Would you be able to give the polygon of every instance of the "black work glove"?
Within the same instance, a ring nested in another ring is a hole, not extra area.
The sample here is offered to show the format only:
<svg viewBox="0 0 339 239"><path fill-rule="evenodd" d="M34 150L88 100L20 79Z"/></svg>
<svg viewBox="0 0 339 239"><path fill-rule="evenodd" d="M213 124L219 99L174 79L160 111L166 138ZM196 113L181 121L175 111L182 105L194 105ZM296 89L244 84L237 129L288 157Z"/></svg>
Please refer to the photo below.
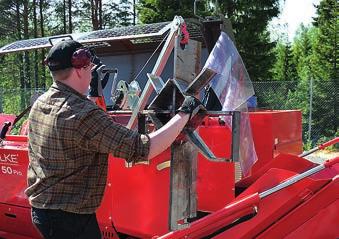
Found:
<svg viewBox="0 0 339 239"><path fill-rule="evenodd" d="M102 96L102 91L105 87L108 81L109 77L109 73L108 72L104 73L106 74L102 73L103 69L107 66L103 65L103 64L97 56L94 56L94 58L93 63L97 65L96 66L92 72L92 78L90 84L89 96L92 97L98 97Z"/></svg>
<svg viewBox="0 0 339 239"><path fill-rule="evenodd" d="M189 120L191 120L198 112L201 113L205 113L206 111L206 109L199 100L192 96L185 96L184 102L178 110L180 112L187 113L185 114L190 114Z"/></svg>

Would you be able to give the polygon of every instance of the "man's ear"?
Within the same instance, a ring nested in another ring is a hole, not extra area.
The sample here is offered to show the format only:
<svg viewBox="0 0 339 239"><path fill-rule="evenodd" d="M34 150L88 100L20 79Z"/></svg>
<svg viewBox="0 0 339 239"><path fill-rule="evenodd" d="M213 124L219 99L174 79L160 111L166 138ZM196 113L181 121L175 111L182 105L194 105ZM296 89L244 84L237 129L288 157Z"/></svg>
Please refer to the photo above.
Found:
<svg viewBox="0 0 339 239"><path fill-rule="evenodd" d="M80 80L81 77L81 71L85 69L83 68L74 68L74 72Z"/></svg>

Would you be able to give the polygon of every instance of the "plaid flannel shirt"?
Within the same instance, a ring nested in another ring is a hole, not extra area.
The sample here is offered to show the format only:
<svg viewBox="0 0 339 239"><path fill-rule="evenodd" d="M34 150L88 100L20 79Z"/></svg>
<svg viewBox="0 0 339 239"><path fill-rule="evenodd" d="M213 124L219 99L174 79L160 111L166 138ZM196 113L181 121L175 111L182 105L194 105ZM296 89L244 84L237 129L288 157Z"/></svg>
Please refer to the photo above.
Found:
<svg viewBox="0 0 339 239"><path fill-rule="evenodd" d="M149 137L128 129L116 123L103 111L88 99L71 88L59 82L55 82L49 90L34 103L29 116L29 146L28 187L25 192L31 205L36 208L57 209L75 213L88 214L95 212L101 202L106 184L108 165L108 156L110 152L117 157L123 158L128 162L146 161L149 151Z"/></svg>

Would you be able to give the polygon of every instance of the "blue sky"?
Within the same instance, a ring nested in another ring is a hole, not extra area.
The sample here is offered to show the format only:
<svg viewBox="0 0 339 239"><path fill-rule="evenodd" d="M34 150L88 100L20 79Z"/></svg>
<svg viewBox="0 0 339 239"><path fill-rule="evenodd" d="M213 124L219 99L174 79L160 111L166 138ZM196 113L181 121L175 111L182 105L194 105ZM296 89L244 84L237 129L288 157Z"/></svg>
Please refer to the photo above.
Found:
<svg viewBox="0 0 339 239"><path fill-rule="evenodd" d="M286 0L284 4L282 0L281 1L281 13L279 17L274 19L271 23L272 29L280 29L280 31L288 32L288 37L291 42L297 30L301 23L305 25L311 24L312 20L312 17L316 16L316 10L313 4L319 5L320 0ZM281 26L285 24L288 25Z"/></svg>

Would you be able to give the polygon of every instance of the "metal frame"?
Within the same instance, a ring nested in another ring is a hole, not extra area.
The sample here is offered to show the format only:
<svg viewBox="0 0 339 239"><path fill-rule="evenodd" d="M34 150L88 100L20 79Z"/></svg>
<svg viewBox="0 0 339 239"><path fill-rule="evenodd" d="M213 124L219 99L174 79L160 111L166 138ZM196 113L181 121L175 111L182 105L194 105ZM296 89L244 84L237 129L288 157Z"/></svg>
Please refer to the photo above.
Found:
<svg viewBox="0 0 339 239"><path fill-rule="evenodd" d="M155 65L151 73L151 74L156 76L160 76L174 47L176 38L180 33L180 27L184 22L183 17L176 16L171 24L171 28L170 33L162 49ZM137 118L140 111L144 110L149 98L151 95L154 89L151 82L148 80L140 97L139 101L137 105L134 109L131 117L128 123L127 128L132 129L136 127L137 123Z"/></svg>
<svg viewBox="0 0 339 239"><path fill-rule="evenodd" d="M207 111L206 113L206 117L230 116L232 117L232 135L231 154L229 159L225 159L222 161L234 162L238 162L240 157L239 153L240 139L240 130L241 116L241 112L239 111ZM138 117L149 115L154 115L155 113L160 114L170 114L173 112L169 110L154 111L156 110L144 110L139 113ZM122 114L131 113L131 111L111 111L112 113L117 114ZM143 122L145 123L145 121L141 122L139 122L138 127L140 129L144 129L140 133L144 132L145 126L142 126ZM209 159L211 160L209 161L219 161L217 160ZM205 143L206 147L208 146Z"/></svg>
<svg viewBox="0 0 339 239"><path fill-rule="evenodd" d="M220 116L232 116L232 136L231 155L229 159L221 159L217 158L200 137L196 131L185 131L188 141L186 142L174 142L171 147L171 161L166 161L164 165L160 165L158 169L159 170L170 166L170 186L169 229L170 231L186 228L189 224L187 219L196 217L197 213L196 190L196 175L197 157L198 149L209 161L239 162L240 129L241 117L241 112L237 111L207 111L207 116L217 117ZM145 117L149 114L156 118L155 113L160 114L173 115L174 111L170 110L162 111L146 110L138 114L138 129L145 133L146 125ZM173 88L173 95L172 102L175 106L175 94L176 88ZM197 139L194 141L191 139Z"/></svg>
<svg viewBox="0 0 339 239"><path fill-rule="evenodd" d="M136 34L125 36L103 37L91 39L86 39L86 35L87 36L96 32L95 31L87 33L79 33L67 34L56 36L58 38L65 38L71 36L75 40L83 44L92 44L110 41L124 40L128 39L132 40L145 38L152 37L160 37L172 27L170 22L157 32L151 33L140 34ZM0 48L0 55L10 53L29 50L33 50L52 47L52 45L49 41L50 37L42 37L34 39L41 41L42 42L34 46L26 47L21 47L13 49L9 47L17 43L23 43L32 41L33 39L28 39L17 41L13 43L4 46Z"/></svg>

